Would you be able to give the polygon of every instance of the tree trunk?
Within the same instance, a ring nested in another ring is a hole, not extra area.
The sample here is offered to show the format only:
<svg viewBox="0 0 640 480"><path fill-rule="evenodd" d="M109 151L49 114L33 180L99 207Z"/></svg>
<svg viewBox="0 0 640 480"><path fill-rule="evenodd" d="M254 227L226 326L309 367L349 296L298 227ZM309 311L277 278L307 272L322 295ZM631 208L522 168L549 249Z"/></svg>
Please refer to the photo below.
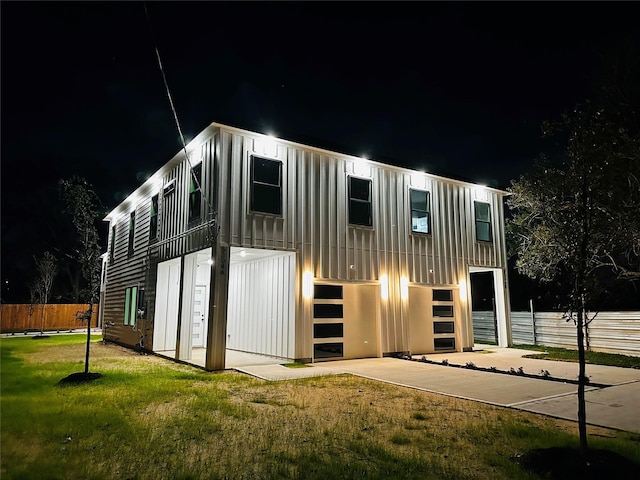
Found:
<svg viewBox="0 0 640 480"><path fill-rule="evenodd" d="M586 371L584 337L585 307L583 302L577 313L577 337L579 365L578 390L578 408L577 412L580 443L580 451L583 458L585 458L588 450L586 424L586 412L585 387L587 382Z"/></svg>
<svg viewBox="0 0 640 480"><path fill-rule="evenodd" d="M89 371L89 357L90 351L91 329L91 324L93 309L93 304L92 301L89 305L88 315L87 322L87 339L86 344L85 363L85 367L84 372L86 375Z"/></svg>

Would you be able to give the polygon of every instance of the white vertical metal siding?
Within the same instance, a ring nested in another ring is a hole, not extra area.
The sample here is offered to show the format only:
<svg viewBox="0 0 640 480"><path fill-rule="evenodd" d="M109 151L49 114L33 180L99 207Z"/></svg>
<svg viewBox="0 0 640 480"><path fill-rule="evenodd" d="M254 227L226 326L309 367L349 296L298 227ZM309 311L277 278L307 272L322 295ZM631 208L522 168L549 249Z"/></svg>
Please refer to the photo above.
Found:
<svg viewBox="0 0 640 480"><path fill-rule="evenodd" d="M192 149L192 164L203 162L203 187L206 198L218 212L221 245L297 252L294 290L299 292L303 272L310 271L315 279L337 282L377 283L383 273L389 277L389 300L381 304L381 349L383 353L408 350L409 327L407 302L402 300L399 286L401 277L406 277L411 285L457 285L463 280L468 281L468 266L505 268L502 192L444 178L363 160L350 156L275 139L275 149L268 148L266 136L214 124L195 139ZM176 239L161 248L156 262L206 247L205 236L192 236L187 223L189 171L184 155L180 153L161 170L164 184L175 179L176 191L165 199L160 194L159 240ZM250 155L254 153L278 159L283 162L282 215L278 216L250 212ZM372 228L348 225L348 175L370 178L372 182ZM295 295L295 358L311 358L312 321L308 301ZM413 186L430 192L432 234L412 234L409 190ZM139 279L144 268L140 263L128 262L109 266L108 280L116 282L118 293L112 293L113 287L107 286L107 303L113 313L124 303L125 270L131 272L130 280ZM475 237L474 200L491 204L493 242L476 242ZM153 192L147 191L137 213L148 235L148 202ZM126 225L122 221L118 225L117 257L122 257L122 248L126 249ZM207 218L209 207L203 198L203 219ZM146 251L145 239L140 239L140 251ZM124 213L127 206L123 203L115 213Z"/></svg>
<svg viewBox="0 0 640 480"><path fill-rule="evenodd" d="M298 270L311 271L316 279L350 282L377 282L383 273L389 275L390 299L382 308L382 351L387 352L407 350L408 328L407 310L400 297L399 287L400 277L406 276L412 285L456 285L468 275L468 265L505 268L502 217L502 193L493 190L429 175L360 160L352 157L277 141L277 149L269 155L283 162L282 217L249 212L250 169L250 154L265 155L262 137L233 129L220 131L220 177L222 181L219 199L222 243L229 245L298 251ZM351 174L372 180L372 228L348 225L348 178ZM421 188L430 192L432 234L411 234L411 215L409 189L415 182ZM491 205L493 242L476 242L475 237L474 200L487 202ZM311 321L306 313L304 300L299 297L297 306L298 316L305 319L298 323L298 341L306 344L304 356L310 356L310 344L306 339Z"/></svg>

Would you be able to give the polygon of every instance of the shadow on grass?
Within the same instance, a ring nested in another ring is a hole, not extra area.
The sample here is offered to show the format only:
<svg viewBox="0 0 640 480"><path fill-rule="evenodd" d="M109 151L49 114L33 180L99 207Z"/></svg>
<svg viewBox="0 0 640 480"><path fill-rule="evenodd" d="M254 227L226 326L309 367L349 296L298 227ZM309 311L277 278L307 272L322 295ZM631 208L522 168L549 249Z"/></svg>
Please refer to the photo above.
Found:
<svg viewBox="0 0 640 480"><path fill-rule="evenodd" d="M63 386L78 385L92 382L100 378L102 378L102 374L93 372L76 372L78 373L73 373L62 379L56 385Z"/></svg>
<svg viewBox="0 0 640 480"><path fill-rule="evenodd" d="M612 480L633 478L640 469L640 465L615 452L601 449L589 449L586 459L582 458L578 448L570 447L550 447L530 450L514 460L523 468L538 475L543 478L551 480L579 479L586 480L606 479Z"/></svg>

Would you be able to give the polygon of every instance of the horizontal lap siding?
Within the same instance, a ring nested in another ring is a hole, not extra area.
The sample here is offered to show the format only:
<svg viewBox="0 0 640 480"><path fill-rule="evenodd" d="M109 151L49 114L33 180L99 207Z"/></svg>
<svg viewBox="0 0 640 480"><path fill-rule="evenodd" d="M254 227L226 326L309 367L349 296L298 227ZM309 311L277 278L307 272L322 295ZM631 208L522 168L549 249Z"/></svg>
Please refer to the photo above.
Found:
<svg viewBox="0 0 640 480"><path fill-rule="evenodd" d="M215 172L212 160L215 135L205 139L190 154L188 163L182 151L172 161L173 167L164 174L155 186L150 186L127 207L120 205L120 217L111 221L111 225L116 227L116 240L114 250L114 260L107 260L106 291L104 301L104 322L114 322L107 329L106 338L135 346L143 335L148 348L152 337L152 320L154 316L156 271L158 262L205 248L210 245L209 232L197 223L188 225L189 186L191 175L190 166L203 162L201 187L204 193L202 200L202 219L206 220L215 200ZM125 289L133 286L144 289L147 308L146 319L138 320L135 328L124 324ZM151 199L156 193L159 197L158 208L158 238L150 247L150 217ZM128 254L129 214L135 210L136 222L134 248L132 255ZM175 190L165 197L162 188L175 180Z"/></svg>

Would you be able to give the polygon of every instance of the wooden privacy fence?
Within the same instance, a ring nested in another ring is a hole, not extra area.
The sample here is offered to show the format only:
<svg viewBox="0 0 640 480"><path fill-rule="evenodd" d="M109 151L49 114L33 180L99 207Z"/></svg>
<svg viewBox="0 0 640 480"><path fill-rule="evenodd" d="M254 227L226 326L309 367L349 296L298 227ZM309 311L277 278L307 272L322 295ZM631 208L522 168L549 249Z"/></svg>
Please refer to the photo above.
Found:
<svg viewBox="0 0 640 480"><path fill-rule="evenodd" d="M516 345L521 344L538 345L577 349L577 334L574 321L563 319L561 312L528 312L511 312L511 324L512 342ZM593 321L589 324L586 332L588 341L588 345L591 350L629 355L640 355L640 312L600 312ZM473 312L473 321L474 337L477 342L494 342L493 312Z"/></svg>
<svg viewBox="0 0 640 480"><path fill-rule="evenodd" d="M1 333L10 332L40 331L44 318L44 331L74 329L86 327L86 322L78 317L88 310L89 304L37 304L33 305L27 304L1 304L0 309L0 329ZM94 304L91 326L98 327L98 304Z"/></svg>

